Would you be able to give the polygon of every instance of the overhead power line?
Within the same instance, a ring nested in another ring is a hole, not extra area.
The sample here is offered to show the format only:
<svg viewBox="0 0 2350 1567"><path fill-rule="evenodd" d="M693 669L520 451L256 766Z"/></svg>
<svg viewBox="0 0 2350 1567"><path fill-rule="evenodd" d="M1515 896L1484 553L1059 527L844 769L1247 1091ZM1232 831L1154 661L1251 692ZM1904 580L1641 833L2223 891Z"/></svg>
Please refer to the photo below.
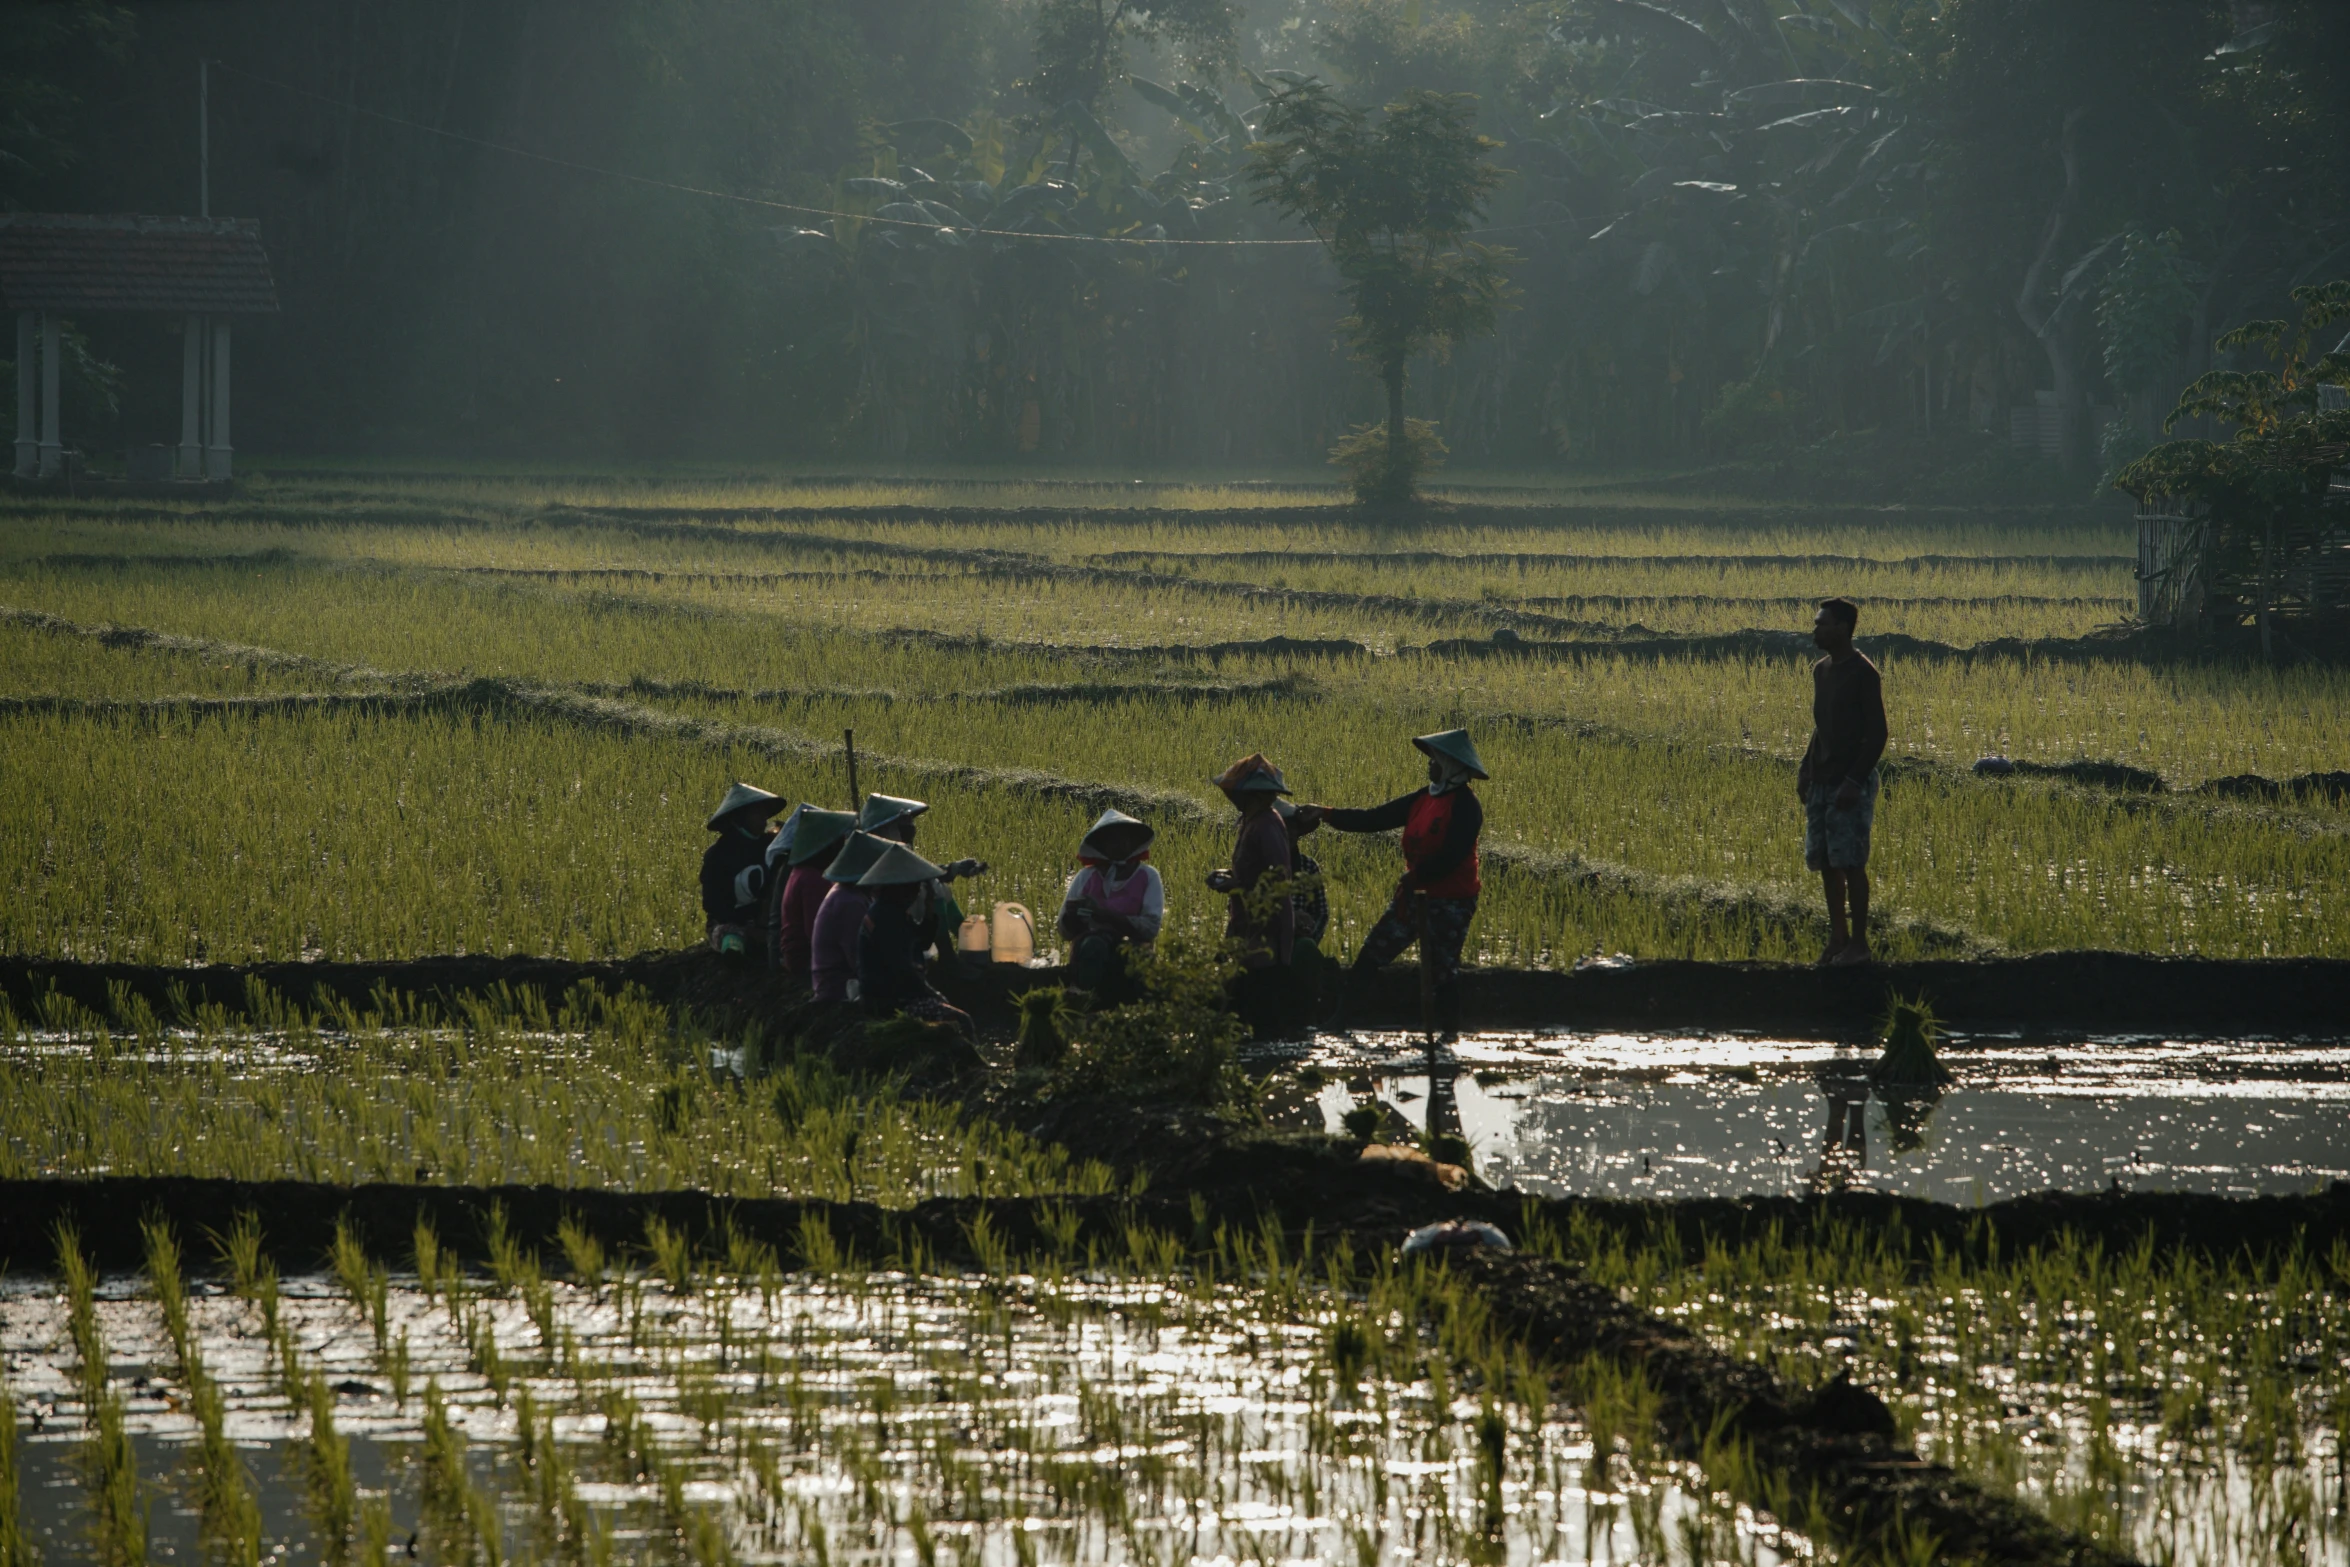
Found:
<svg viewBox="0 0 2350 1567"><path fill-rule="evenodd" d="M1321 241L1313 238L1200 239L1106 236L968 227L814 207L677 182L586 163L461 133L372 109L215 61L213 66L246 79L366 117L457 142L564 169L649 187L815 218L842 219L935 232L942 229L976 237L1108 245L1214 247L1220 248L1317 246Z"/></svg>
<svg viewBox="0 0 2350 1567"><path fill-rule="evenodd" d="M355 114L441 138L551 166L654 188L814 218L837 219L934 232L945 230L969 236L1066 243L1148 247L1235 248L1319 246L1318 237L1203 239L1109 236L968 227L808 206L682 183L586 163L461 133L377 110L212 60L210 65L233 75ZM1487 235L1541 230L1570 225L1574 219L1469 231Z"/></svg>

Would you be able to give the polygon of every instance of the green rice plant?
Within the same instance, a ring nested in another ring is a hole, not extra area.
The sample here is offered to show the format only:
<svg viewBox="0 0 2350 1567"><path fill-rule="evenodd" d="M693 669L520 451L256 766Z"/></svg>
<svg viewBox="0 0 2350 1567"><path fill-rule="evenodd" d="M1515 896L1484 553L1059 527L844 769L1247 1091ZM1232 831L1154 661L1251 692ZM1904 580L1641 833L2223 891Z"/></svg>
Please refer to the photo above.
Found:
<svg viewBox="0 0 2350 1567"><path fill-rule="evenodd" d="M360 1548L358 1554L360 1559L370 1564L388 1560L393 1549L394 1537L389 1497L380 1491L361 1494L358 1511Z"/></svg>
<svg viewBox="0 0 2350 1567"><path fill-rule="evenodd" d="M304 1482L307 1505L324 1560L347 1563L360 1509L351 1462L349 1440L338 1432L334 1420L334 1395L320 1372L311 1370L304 1385L302 1403L306 1408L309 1426L295 1453L295 1462Z"/></svg>
<svg viewBox="0 0 2350 1567"><path fill-rule="evenodd" d="M2143 1244L2115 1251L2064 1236L2025 1252L2009 1252L1986 1226L1961 1248L1915 1247L1898 1231L1837 1224L1796 1244L1774 1228L1733 1246L1712 1240L1692 1251L1676 1233L1594 1223L1587 1209L1571 1211L1562 1250L1633 1299L1688 1322L1720 1347L1761 1359L1800 1387L1848 1371L1885 1397L1908 1441L1994 1490L2016 1493L2083 1535L2144 1558L2194 1562L2300 1560L2298 1541L2339 1540L2337 1525L2317 1515L2285 1525L2340 1465L2330 1434L2315 1442L2340 1396L2350 1320L2321 1260L2295 1247L2273 1256L2218 1260Z"/></svg>
<svg viewBox="0 0 2350 1567"><path fill-rule="evenodd" d="M1077 821L1010 822L1000 799L963 812L955 779L991 770L1013 794L1039 766L1147 794L1200 795L1201 755L1253 748L1271 731L1313 762L1307 785L1327 798L1375 798L1396 788L1394 736L1465 719L1507 741L1488 814L1496 867L1477 935L1490 960L1565 960L1596 947L1656 956L1800 956L1816 936L1788 824L1785 774L1807 731L1800 660L1775 653L1667 660L1604 646L1567 661L1425 657L1265 663L1264 674L1309 685L1172 716L1147 681L1122 698L941 703L971 689L1074 688L1056 651L878 642L828 582L796 608L770 592L715 616L703 600L651 597L630 604L436 578L388 601L376 579L290 566L288 581L40 578L95 619L191 617L240 638L376 637L302 658L367 652L398 673L423 647L445 649L444 669L496 659L514 679L672 689L630 750L765 732L778 707L685 695L708 667L741 667L745 645L777 660L767 686L817 666L853 677L780 703L793 758L846 724L939 776L908 788L942 798L932 822L1002 868L1002 892L1039 905L1057 883ZM2197 804L2148 812L2091 790L1967 780L1923 791L1901 832L1885 832L1893 950L2094 945L2217 952L2328 951L2335 922L2303 890L2332 880L2298 865L2308 813ZM658 893L688 884L691 831L640 902L565 894L529 911L511 893L569 872L496 860L508 844L613 842L603 864L645 853L609 826L642 814L624 802L547 834L486 830L478 851L437 836L461 861L434 865L419 885L490 884L507 898L458 900L471 914L510 910L524 934L440 922L430 898L369 904L366 920L399 913L407 933L354 930L353 911L320 905L302 874L263 888L249 871L225 907L157 912L147 935L126 934L123 916L159 894L193 898L205 863L304 866L315 831L287 832L287 845L191 846L190 865L131 868L96 847L23 911L60 922L11 940L27 950L137 941L274 951L497 950L615 951L691 940L690 904ZM2341 705L2339 670L2154 669L2122 659L2050 663L2025 656L1889 665L1898 756L1962 765L1989 748L2040 761L2102 756L2153 768L2178 783L2245 770L2280 776L2339 763L2328 715ZM2016 571L2075 573L2075 566L1999 564L2003 547L2050 559L2048 540L1935 524L1907 543L1920 554L1879 561L1891 541L1845 531L1851 566L2016 596ZM1646 523L1599 540L1624 561L1676 559L1696 597L1742 590L1718 579L1783 553L1807 603L1819 571L1818 535L1648 534ZM1411 577L1455 569L1524 577L1535 538L1432 529L1429 548L1361 568ZM268 808L191 811L199 823L274 824L339 787L323 765ZM1342 577L1362 551L1317 524L1289 536L1303 573ZM693 549L835 551L854 542L725 529ZM1375 916L1384 877L1337 877L1341 943ZM1054 562L1098 555L1071 528L1008 531ZM572 546L498 539L492 527L451 548L510 554ZM1186 576L1217 573L1212 528L1183 543ZM1214 863L1212 842L1189 851L1178 821L1161 855ZM201 761L167 770L172 782L239 775ZM2107 538L2105 571L2126 592L2126 550ZM828 763L823 781L772 780L818 799L838 784ZM1580 572L1591 554L1551 540L1548 558ZM1266 551L1240 551L1229 572L1262 576ZM1677 591L1662 580L1607 584L1618 595ZM567 923L584 906L609 911L603 932ZM398 787L411 798L437 792L435 780L413 775ZM372 820L381 810L357 802L326 819ZM986 599L958 566L953 600ZM489 765L474 776L522 778L535 769ZM1504 582L1464 581L1465 591L1522 592ZM704 717L740 719L730 731L691 727ZM1669 827L1704 820L1698 843ZM50 822L88 818L62 801ZM78 731L58 748L94 754Z"/></svg>
<svg viewBox="0 0 2350 1567"><path fill-rule="evenodd" d="M257 1299L262 1293L265 1277L274 1271L262 1254L262 1233L258 1215L249 1209L238 1212L227 1233L209 1232L217 1256L229 1269L232 1290L242 1298Z"/></svg>
<svg viewBox="0 0 2350 1567"><path fill-rule="evenodd" d="M693 1288L696 1276L695 1248L691 1236L681 1231L673 1229L657 1216L648 1215L645 1222L645 1251L654 1272L662 1278L672 1292L683 1293Z"/></svg>
<svg viewBox="0 0 2350 1567"><path fill-rule="evenodd" d="M337 1217L330 1255L331 1268L346 1294L368 1317L379 1363L389 1351L389 1301L390 1281L388 1269L370 1260L348 1223L348 1214Z"/></svg>
<svg viewBox="0 0 2350 1567"><path fill-rule="evenodd" d="M436 1232L427 1218L420 1215L412 1228L411 1253L420 1287L429 1299L434 1295L441 1273L443 1251Z"/></svg>
<svg viewBox="0 0 2350 1567"><path fill-rule="evenodd" d="M983 1174L991 1195L1107 1191L1110 1172L938 1102L910 1099L890 1085L860 1088L815 1063L794 1062L775 1075L773 1107L748 1094L715 1093L683 1131L661 1132L648 1098L704 1041L641 997L584 991L566 999L553 1032L527 1030L533 996L514 995L464 1035L419 1008L396 1024L371 1010L358 1033L285 1034L268 1042L275 1062L290 1054L315 1066L314 1072L231 1071L232 1061L261 1042L223 1035L213 1054L108 1071L82 1055L39 1049L21 1033L0 1047L20 1090L0 1107L0 1171L20 1175L108 1171L344 1180L412 1180L423 1161L439 1180L843 1197L851 1192L898 1204L974 1191ZM224 1257L249 1297L259 1264L258 1239L228 1237ZM415 1254L425 1289L436 1289L444 1252L437 1241Z"/></svg>
<svg viewBox="0 0 2350 1567"><path fill-rule="evenodd" d="M109 1358L96 1310L96 1275L80 1248L77 1230L69 1223L58 1223L54 1235L59 1274L66 1288L68 1335L76 1354L76 1382L85 1407L94 1409L103 1399L109 1385Z"/></svg>
<svg viewBox="0 0 2350 1567"><path fill-rule="evenodd" d="M417 1475L420 1534L430 1541L435 1561L447 1563L475 1563L484 1545L479 1536L479 1520L472 1507L473 1486L466 1464L464 1435L449 1418L446 1401L436 1380L430 1380L425 1390Z"/></svg>
<svg viewBox="0 0 2350 1567"><path fill-rule="evenodd" d="M89 1430L80 1454L90 1498L92 1551L100 1567L143 1567L148 1558L148 1506L138 1479L136 1462L120 1394L109 1387L88 1410Z"/></svg>
<svg viewBox="0 0 2350 1567"><path fill-rule="evenodd" d="M14 1402L10 1392L5 1364L0 1364L0 1567L39 1567L39 1552L26 1522L22 1490L22 1468Z"/></svg>
<svg viewBox="0 0 2350 1567"><path fill-rule="evenodd" d="M120 1394L111 1383L109 1354L96 1310L95 1273L80 1248L78 1234L70 1224L60 1223L54 1233L60 1275L66 1285L68 1336L76 1354L76 1378L82 1398L86 1431L79 1458L90 1500L90 1532L93 1554L101 1567L144 1567L148 1550L148 1514ZM13 1410L10 1406L10 1442L13 1453Z"/></svg>
<svg viewBox="0 0 2350 1567"><path fill-rule="evenodd" d="M594 1234L579 1224L574 1216L565 1214L558 1223L558 1240L563 1250L573 1281L594 1294L602 1292L606 1267L605 1253L601 1242Z"/></svg>

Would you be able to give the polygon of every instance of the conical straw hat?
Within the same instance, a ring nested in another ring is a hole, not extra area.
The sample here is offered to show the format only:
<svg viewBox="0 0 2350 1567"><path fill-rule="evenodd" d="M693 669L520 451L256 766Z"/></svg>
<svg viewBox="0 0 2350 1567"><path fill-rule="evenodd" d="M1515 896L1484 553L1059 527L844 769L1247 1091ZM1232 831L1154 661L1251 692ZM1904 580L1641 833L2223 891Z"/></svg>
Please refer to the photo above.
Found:
<svg viewBox="0 0 2350 1567"><path fill-rule="evenodd" d="M855 883L861 888L879 888L914 884L938 879L944 874L943 869L924 858L907 845L892 843Z"/></svg>
<svg viewBox="0 0 2350 1567"><path fill-rule="evenodd" d="M837 883L854 884L891 844L886 840L858 830L853 834L825 872L826 879Z"/></svg>
<svg viewBox="0 0 2350 1567"><path fill-rule="evenodd" d="M1115 862L1126 860L1148 848L1155 839L1155 829L1139 819L1112 808L1104 811L1088 830L1080 845L1080 857L1091 855Z"/></svg>
<svg viewBox="0 0 2350 1567"><path fill-rule="evenodd" d="M1412 743L1425 753L1446 758L1464 767L1474 778L1482 780L1491 778L1464 727L1413 738Z"/></svg>
<svg viewBox="0 0 2350 1567"><path fill-rule="evenodd" d="M757 809L756 819L763 821L783 808L784 803L780 797L757 787L739 782L732 785L708 819L706 825L711 830L717 830L722 822L736 813Z"/></svg>
<svg viewBox="0 0 2350 1567"><path fill-rule="evenodd" d="M927 802L875 793L868 795L858 815L857 824L860 829L871 832L907 816L917 816L929 810Z"/></svg>
<svg viewBox="0 0 2350 1567"><path fill-rule="evenodd" d="M1281 770L1268 761L1261 753L1254 753L1236 762L1210 781L1230 793L1248 793L1268 790L1277 794L1289 794Z"/></svg>
<svg viewBox="0 0 2350 1567"><path fill-rule="evenodd" d="M790 864L797 866L816 860L855 829L856 819L852 813L808 807L800 817L790 853Z"/></svg>
<svg viewBox="0 0 2350 1567"><path fill-rule="evenodd" d="M768 839L764 852L764 863L771 868L788 862L789 853L802 817L814 808L804 802L795 806Z"/></svg>

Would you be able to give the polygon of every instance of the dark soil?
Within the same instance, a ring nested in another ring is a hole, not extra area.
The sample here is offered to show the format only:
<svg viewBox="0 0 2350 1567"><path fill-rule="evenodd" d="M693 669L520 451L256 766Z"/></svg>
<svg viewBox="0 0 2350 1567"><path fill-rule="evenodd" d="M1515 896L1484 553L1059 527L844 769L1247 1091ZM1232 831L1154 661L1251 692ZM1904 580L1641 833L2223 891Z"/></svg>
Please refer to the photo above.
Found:
<svg viewBox="0 0 2350 1567"><path fill-rule="evenodd" d="M2124 1034L2338 1038L2350 1035L2350 961L2331 959L2206 960L2076 951L1997 960L1892 963L1859 968L1670 960L1572 972L1485 968L1464 971L1464 1027L1495 1028L1717 1029L1843 1040L1873 1039L1891 994L1925 997L1945 1024L1964 1032L2021 1031L2040 1037ZM757 968L725 962L699 949L594 963L524 957L443 957L377 963L299 962L171 967L0 957L0 989L20 1013L31 1014L51 990L105 1014L115 984L143 998L168 1021L178 996L242 1013L252 980L306 1005L322 990L364 1010L378 990L439 999L529 985L554 1000L581 982L613 991L632 985L726 1033L755 1023L771 1029L800 1004L782 984ZM944 988L991 1031L1008 1035L1014 1021L1011 998L1031 987L1063 983L1065 970L986 967L947 975ZM1406 962L1377 975L1351 1015L1359 1028L1412 1028L1420 1023L1417 970Z"/></svg>

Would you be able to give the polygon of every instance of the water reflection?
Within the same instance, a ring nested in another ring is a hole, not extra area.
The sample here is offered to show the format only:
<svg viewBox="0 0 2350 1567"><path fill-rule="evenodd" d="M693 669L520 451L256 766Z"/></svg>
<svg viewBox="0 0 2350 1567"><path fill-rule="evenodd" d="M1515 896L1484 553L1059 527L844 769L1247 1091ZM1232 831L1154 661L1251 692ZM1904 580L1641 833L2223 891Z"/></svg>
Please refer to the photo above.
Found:
<svg viewBox="0 0 2350 1567"><path fill-rule="evenodd" d="M1324 1058L1343 1064L1416 1129L1463 1136L1486 1180L1547 1192L1666 1198L1867 1188L1972 1204L2040 1190L2181 1190L2233 1195L2305 1191L2350 1176L2350 1051L2341 1047L2133 1040L2052 1048L2015 1041L1973 1042L1943 1053L1956 1078L1949 1090L1872 1084L1873 1052L1783 1041L1545 1037L1469 1041L1432 1059L1417 1048L1380 1055L1378 1040L1356 1039ZM1320 1104L1332 1129L1350 1098L1335 1084Z"/></svg>

